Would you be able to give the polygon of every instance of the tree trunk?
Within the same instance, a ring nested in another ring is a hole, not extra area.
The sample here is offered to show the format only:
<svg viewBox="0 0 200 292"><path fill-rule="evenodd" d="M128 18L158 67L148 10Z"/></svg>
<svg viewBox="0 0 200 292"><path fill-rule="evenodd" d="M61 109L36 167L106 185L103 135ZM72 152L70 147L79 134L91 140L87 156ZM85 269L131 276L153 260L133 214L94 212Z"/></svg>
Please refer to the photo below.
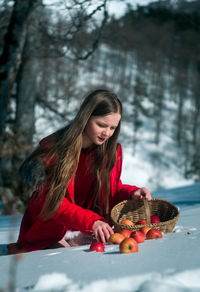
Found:
<svg viewBox="0 0 200 292"><path fill-rule="evenodd" d="M17 171L13 163L14 153L18 152L19 144L16 144L16 137L11 126L6 129L9 106L11 103L11 97L14 92L14 87L16 84L16 79L22 60L23 49L26 39L29 15L34 9L39 0L15 0L10 20L4 40L4 45L0 59L0 147L1 151L0 162L0 196L6 206L9 202L11 205L10 211L14 211L16 199L14 197L20 194L15 190L19 189L19 181ZM10 193L9 197L3 194ZM27 100L23 105L25 107L27 104Z"/></svg>
<svg viewBox="0 0 200 292"><path fill-rule="evenodd" d="M5 36L4 45L3 51L0 57L0 137L3 133L6 125L6 119L9 101L14 87L16 77L21 61L21 57L24 44L26 36L27 20L29 15L38 1L36 0L15 0L13 10L7 32Z"/></svg>
<svg viewBox="0 0 200 292"><path fill-rule="evenodd" d="M26 45L25 47L26 53L23 55L23 61L20 67L17 80L16 105L16 109L15 126L14 130L16 137L16 144L19 145L18 150L15 154L15 158L17 157L22 161L29 152L30 154L30 149L32 145L33 136L35 131L35 110L37 91L37 86L38 66L38 59L33 57L28 57L26 52L31 52Z"/></svg>
<svg viewBox="0 0 200 292"><path fill-rule="evenodd" d="M181 93L177 93L179 94L178 98L179 97L177 113L177 130L176 139L179 147L183 146L182 145L182 141L183 133L182 135L183 129L183 108L184 104L183 95Z"/></svg>

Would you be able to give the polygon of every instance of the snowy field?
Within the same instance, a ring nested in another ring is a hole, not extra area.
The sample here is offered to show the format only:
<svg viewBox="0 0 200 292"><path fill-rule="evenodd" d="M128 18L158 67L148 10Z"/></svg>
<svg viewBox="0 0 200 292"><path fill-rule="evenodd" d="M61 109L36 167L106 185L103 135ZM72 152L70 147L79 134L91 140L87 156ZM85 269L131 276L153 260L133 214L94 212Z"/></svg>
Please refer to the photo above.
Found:
<svg viewBox="0 0 200 292"><path fill-rule="evenodd" d="M173 233L164 234L163 239L151 240L147 240L143 243L139 245L139 252L131 254L120 254L118 250L118 246L106 246L105 253L88 252L88 245L78 247L39 251L26 254L16 261L14 256L0 256L0 291L64 291L69 292L73 291L82 292L113 292L111 291L151 292L200 291L200 183L196 184L157 192L153 193L155 198L163 198L176 204L180 209L180 217ZM10 216L0 216L0 247L3 248L5 244L12 240L16 239L21 218L19 217L13 221ZM12 270L15 263L18 267Z"/></svg>

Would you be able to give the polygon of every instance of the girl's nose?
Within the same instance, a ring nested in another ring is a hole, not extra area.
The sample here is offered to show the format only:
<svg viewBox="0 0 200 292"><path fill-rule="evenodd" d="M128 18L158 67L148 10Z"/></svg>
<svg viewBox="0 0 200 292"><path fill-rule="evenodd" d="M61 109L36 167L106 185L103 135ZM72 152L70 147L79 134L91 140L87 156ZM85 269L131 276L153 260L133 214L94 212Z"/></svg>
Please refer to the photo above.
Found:
<svg viewBox="0 0 200 292"><path fill-rule="evenodd" d="M107 137L108 135L109 137L109 128L106 128L105 130L104 128L103 135Z"/></svg>

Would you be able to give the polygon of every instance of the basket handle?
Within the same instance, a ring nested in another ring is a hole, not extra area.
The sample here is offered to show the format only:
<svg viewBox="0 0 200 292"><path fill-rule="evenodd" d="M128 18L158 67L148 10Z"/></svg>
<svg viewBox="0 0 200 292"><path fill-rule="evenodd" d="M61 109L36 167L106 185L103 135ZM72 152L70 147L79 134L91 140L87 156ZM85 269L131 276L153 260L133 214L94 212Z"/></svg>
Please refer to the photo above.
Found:
<svg viewBox="0 0 200 292"><path fill-rule="evenodd" d="M144 195L142 198L144 206L145 213L147 224L150 224L150 210L148 201Z"/></svg>

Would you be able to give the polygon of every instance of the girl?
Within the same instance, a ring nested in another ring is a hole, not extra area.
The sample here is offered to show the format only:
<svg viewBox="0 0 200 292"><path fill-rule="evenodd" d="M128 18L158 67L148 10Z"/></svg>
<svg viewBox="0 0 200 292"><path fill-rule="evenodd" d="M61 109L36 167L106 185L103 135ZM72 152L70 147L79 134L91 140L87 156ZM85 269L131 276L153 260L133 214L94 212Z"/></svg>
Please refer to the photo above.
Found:
<svg viewBox="0 0 200 292"><path fill-rule="evenodd" d="M26 159L22 166L20 171L23 179L28 186L34 188L34 190L21 224L19 236L17 243L8 245L9 253L25 252L60 246L70 246L71 241L66 238L66 232L70 230L77 231L90 237L105 243L113 232L109 216L111 210L113 206L123 200L131 198L141 198L144 194L147 199L151 200L151 194L147 189L123 184L120 179L122 164L122 150L121 145L117 143L119 133L122 114L122 105L120 101L114 93L107 90L99 89L89 94L83 102L77 114L70 124L40 141L38 148Z"/></svg>

